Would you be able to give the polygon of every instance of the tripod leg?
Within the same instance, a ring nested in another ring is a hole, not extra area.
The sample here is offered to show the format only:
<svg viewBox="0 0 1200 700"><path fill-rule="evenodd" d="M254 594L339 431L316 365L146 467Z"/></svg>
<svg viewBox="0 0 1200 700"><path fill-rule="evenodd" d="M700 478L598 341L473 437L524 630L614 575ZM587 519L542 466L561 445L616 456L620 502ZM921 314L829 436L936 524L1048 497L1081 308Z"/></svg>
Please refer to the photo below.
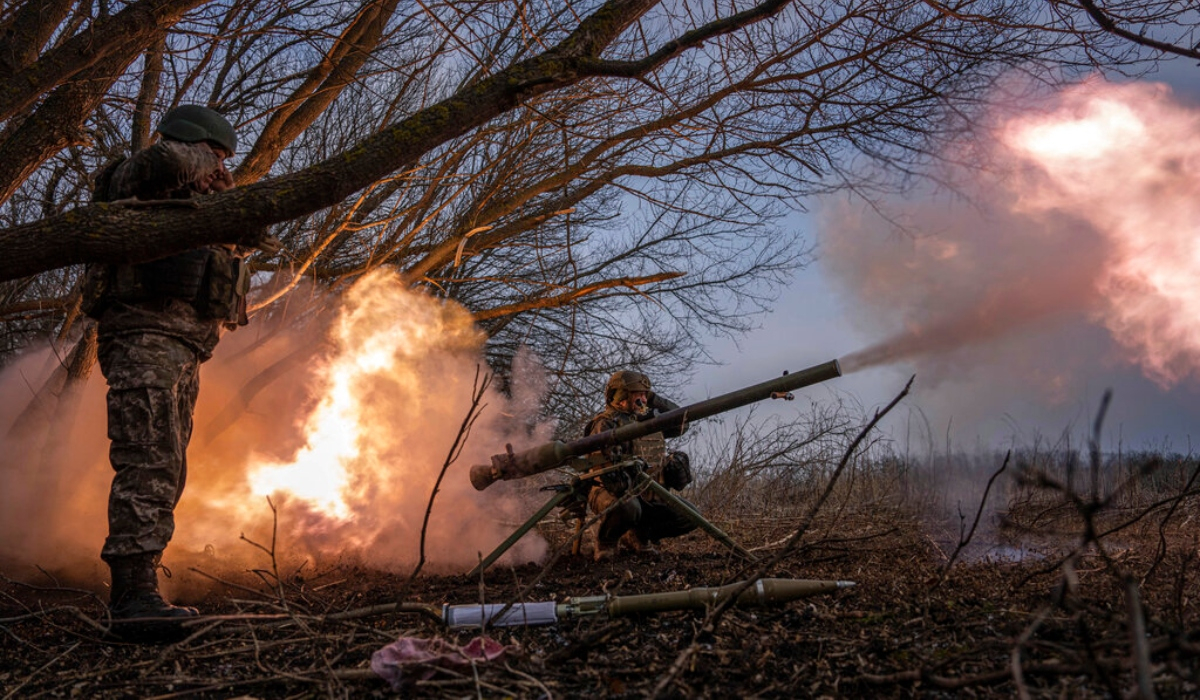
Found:
<svg viewBox="0 0 1200 700"><path fill-rule="evenodd" d="M638 481L648 489L659 495L669 507L693 521L698 526L719 542L752 562L757 561L756 557L742 547L725 533L705 518L692 506L672 493L642 472Z"/></svg>
<svg viewBox="0 0 1200 700"><path fill-rule="evenodd" d="M511 535L499 545L468 574L469 577L474 577L491 565L557 506L573 494L569 491L561 491L553 496L550 500Z"/></svg>
<svg viewBox="0 0 1200 700"><path fill-rule="evenodd" d="M577 519L576 524L575 533L571 549L572 555L577 556L580 554L583 537L583 534L585 519Z"/></svg>

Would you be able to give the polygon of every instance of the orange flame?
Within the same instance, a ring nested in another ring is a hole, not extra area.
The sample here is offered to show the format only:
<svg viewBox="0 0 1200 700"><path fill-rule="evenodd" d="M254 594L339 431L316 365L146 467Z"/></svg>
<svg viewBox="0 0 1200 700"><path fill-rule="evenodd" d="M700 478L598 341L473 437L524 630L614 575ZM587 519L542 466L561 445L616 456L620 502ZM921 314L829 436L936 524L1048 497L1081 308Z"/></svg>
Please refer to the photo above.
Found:
<svg viewBox="0 0 1200 700"><path fill-rule="evenodd" d="M208 483L215 477L209 463L196 470L198 478L180 507L203 502L206 513L182 515L181 522L206 521L180 531L186 545L198 550L219 531L244 520L249 512L261 523L265 496L280 504L280 524L290 554L328 558L351 553L372 564L387 567L407 566L416 560L423 518L433 487L470 405L484 337L465 308L407 289L393 274L380 272L366 276L344 295L340 313L329 334L330 356L317 367L311 384L312 408L298 423L299 437L286 440L299 446L288 460L251 456L239 485ZM550 426L538 426L515 400L489 391L463 451L441 484L427 533L427 558L432 566L450 570L473 564L511 531L498 516L512 519L511 495L475 492L465 474L471 464L483 461L506 443L529 446L545 439ZM254 425L241 426L243 436L225 436L225 451L234 442L278 446L281 424L295 420L289 413L277 411ZM512 551L513 561L537 559L544 551L544 542L533 536ZM221 459L215 447L196 456L210 463ZM537 378L515 377L514 384L537 384ZM541 369L520 369L516 369L535 376Z"/></svg>
<svg viewBox="0 0 1200 700"><path fill-rule="evenodd" d="M463 310L434 304L418 295L403 293L389 276L372 274L349 291L345 309L334 330L336 353L324 370L323 397L305 423L306 444L289 464L268 463L252 467L249 479L253 494L264 496L286 491L331 518L344 521L354 518L348 501L352 485L375 475L374 468L379 466L380 432L388 433L390 419L362 400L373 384L387 383L404 393L404 400L410 404L419 403L429 384L414 374L411 358L439 350L475 348L482 339Z"/></svg>
<svg viewBox="0 0 1200 700"><path fill-rule="evenodd" d="M466 474L508 443L521 450L547 440L553 426L537 417L546 382L540 363L527 352L515 356L507 394L487 392L460 455L444 475L425 530L422 523L436 482L472 401L482 360L482 335L464 308L408 289L388 272L368 275L340 298L339 314L329 333L272 330L259 322L222 340L213 359L204 365L185 493L175 513L179 527L166 555L182 573L193 563L207 571L264 567L265 549L285 567L340 562L407 571L416 563L424 537L425 571L464 571L499 544L530 511L516 482L476 493ZM92 582L106 530L105 513L109 481L103 381L90 381L70 438L61 440L61 450L45 448L49 427L40 424L18 434L11 429L26 402L12 401L0 406L0 447L19 458L0 474L0 557L46 566L78 568ZM16 367L0 373L0 388L19 398L44 382L60 357L47 349L23 357ZM547 544L533 532L511 549L505 560L516 564L540 559ZM328 345L327 359L315 363L307 346ZM71 518L48 518L47 513L70 511ZM278 507L275 514L266 505L267 494ZM291 309L304 305L299 294Z"/></svg>

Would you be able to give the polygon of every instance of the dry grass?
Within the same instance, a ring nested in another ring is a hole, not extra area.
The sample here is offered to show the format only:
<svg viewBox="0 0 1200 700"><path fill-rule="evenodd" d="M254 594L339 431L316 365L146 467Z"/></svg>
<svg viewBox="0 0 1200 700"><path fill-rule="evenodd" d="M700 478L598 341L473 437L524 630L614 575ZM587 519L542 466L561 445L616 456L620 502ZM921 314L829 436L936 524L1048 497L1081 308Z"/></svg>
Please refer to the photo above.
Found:
<svg viewBox="0 0 1200 700"><path fill-rule="evenodd" d="M1185 698L1200 694L1200 570L1197 566L1200 462L1188 455L1148 454L1102 455L1092 449L1036 448L1006 454L944 455L914 461L898 457L884 440L867 441L848 457L845 449L862 420L836 413L823 419L724 440L724 456L692 451L705 476L686 495L761 560L782 554L766 575L857 580L857 588L773 608L712 614L666 613L639 620L574 619L543 628L493 630L491 634L524 650L509 661L414 682L404 692L411 697L1142 697ZM498 602L670 590L738 581L757 570L695 532L666 546L661 559L629 555L599 566L567 555L551 565L490 570L483 582L459 576L422 576L406 585L406 575L328 565L267 580L227 571L198 604L221 616L190 626L187 638L158 646L124 645L104 638L100 600L55 582L0 583L0 697L384 697L396 694L366 667L372 652L400 636L445 637L464 643L474 633L449 633L425 617L395 610L397 590L411 603ZM555 545L567 547L569 531L551 517L540 528ZM1006 465L981 507L984 485ZM831 477L844 460L845 468L831 488Z"/></svg>

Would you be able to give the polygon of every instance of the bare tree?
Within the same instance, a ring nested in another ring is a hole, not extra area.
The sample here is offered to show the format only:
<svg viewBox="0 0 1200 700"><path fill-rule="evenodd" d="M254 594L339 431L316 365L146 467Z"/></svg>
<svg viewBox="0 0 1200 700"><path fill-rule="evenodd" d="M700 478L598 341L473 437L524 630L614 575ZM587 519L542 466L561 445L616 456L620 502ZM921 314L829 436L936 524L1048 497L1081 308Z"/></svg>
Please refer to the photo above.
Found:
<svg viewBox="0 0 1200 700"><path fill-rule="evenodd" d="M1155 51L1200 60L1200 38L1196 32L1196 8L1185 3L1167 1L1151 2L1106 2L1102 5L1092 0L1078 0L1078 4L1095 23L1104 31L1125 40Z"/></svg>
<svg viewBox="0 0 1200 700"><path fill-rule="evenodd" d="M864 185L850 173L865 159L899 175L918 172L1004 70L1066 76L1076 69L1135 67L1148 50L1097 20L1098 13L1177 43L1194 29L1195 17L1156 0L1104 4L1007 0L694 3L620 0L527 4L520 0L462 2L223 0L138 0L122 3L28 1L0 13L0 170L0 318L6 355L40 335L72 337L70 312L79 263L143 261L204 243L254 240L269 227L287 243L287 256L254 261L269 278L256 303L267 316L301 276L333 292L380 265L470 308L491 336L492 361L503 369L521 345L534 348L570 393L594 390L597 375L622 363L678 368L703 357L700 330L739 334L810 255L802 232L782 228L783 216L814 193ZM234 191L197 200L195 209L131 209L87 202L90 176L108 160L146 142L154 118L179 102L206 102L233 118L246 143Z"/></svg>

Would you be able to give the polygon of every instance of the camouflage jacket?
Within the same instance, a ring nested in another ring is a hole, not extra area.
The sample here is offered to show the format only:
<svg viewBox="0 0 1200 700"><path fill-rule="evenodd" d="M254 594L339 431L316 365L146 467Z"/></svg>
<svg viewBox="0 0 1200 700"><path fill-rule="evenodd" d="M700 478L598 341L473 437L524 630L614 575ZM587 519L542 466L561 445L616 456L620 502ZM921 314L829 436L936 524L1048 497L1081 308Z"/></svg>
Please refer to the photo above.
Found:
<svg viewBox="0 0 1200 700"><path fill-rule="evenodd" d="M102 174L96 186L95 198L100 201L113 201L133 197L143 200L154 200L190 197L194 193L198 193L204 182L222 167L221 159L210 149L200 144L163 140L148 148L140 150Z"/></svg>
<svg viewBox="0 0 1200 700"><path fill-rule="evenodd" d="M163 140L106 169L97 180L94 196L97 201L113 201L134 197L143 200L184 199L200 192L206 180L223 166L219 157L204 145ZM218 340L222 319L204 317L189 300L167 297L131 301L119 299L105 303L99 327L101 335L112 336L151 332L175 337L191 345L204 357L210 355ZM104 284L115 288L119 276L138 266L112 266L101 273L109 278ZM196 257L197 251L189 251L150 264L188 264L187 259ZM226 247L214 246L204 249L224 261L230 261L235 254Z"/></svg>
<svg viewBox="0 0 1200 700"><path fill-rule="evenodd" d="M661 465L666 454L665 439L678 437L688 430L685 424L679 428L651 434L608 449L606 456L611 459L627 456L638 456L645 460L652 470L656 470ZM649 418L654 414L653 410L649 414L643 415L621 410L613 406L609 405L587 423L585 434L589 436L621 427L628 424ZM652 409L660 411L672 410L679 406L656 395L652 401Z"/></svg>

